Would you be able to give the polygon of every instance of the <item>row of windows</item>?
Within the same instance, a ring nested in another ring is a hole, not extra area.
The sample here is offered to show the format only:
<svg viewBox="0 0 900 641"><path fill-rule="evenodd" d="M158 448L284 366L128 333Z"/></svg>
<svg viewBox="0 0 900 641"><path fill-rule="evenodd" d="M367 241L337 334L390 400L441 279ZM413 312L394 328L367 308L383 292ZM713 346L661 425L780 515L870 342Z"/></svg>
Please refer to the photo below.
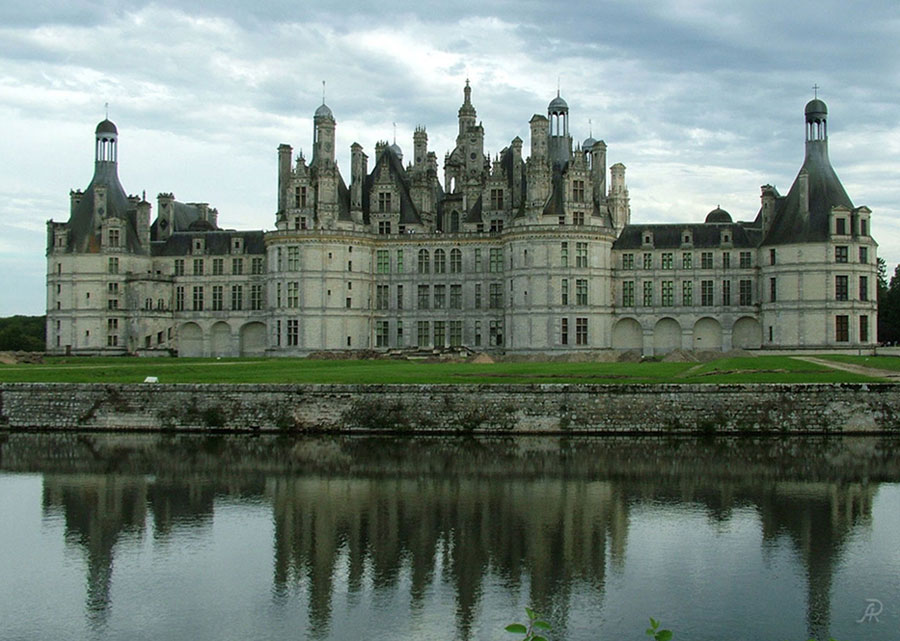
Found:
<svg viewBox="0 0 900 641"><path fill-rule="evenodd" d="M661 252L659 256L659 268L666 270L676 269L676 252ZM715 269L714 252L710 251L700 252L699 269ZM694 269L694 252L681 252L680 257L680 263L681 269ZM743 269L752 267L752 251L740 251L739 256L739 267ZM628 270L635 270L635 253L622 253L622 268ZM655 269L654 254L648 252L641 255L641 265L643 269ZM732 269L732 252L722 252L720 266L724 269Z"/></svg>
<svg viewBox="0 0 900 641"><path fill-rule="evenodd" d="M413 346L426 348L439 347L454 347L463 345L464 322L460 320L436 321L421 320L414 323L415 332L411 337ZM388 347L393 346L402 347L407 345L404 335L404 320L398 319L392 322L387 320L380 320L375 322L375 347ZM485 324L478 320L474 321L471 326L472 344L477 347L482 345L485 338L489 346L503 346L503 320L490 320ZM298 319L276 320L276 345L280 347L282 343L282 334L284 330L284 344L289 347L297 347L300 343L300 322ZM353 344L349 335L346 343L349 348ZM584 339L586 342L586 318L584 325ZM483 328L487 330L487 336L483 336ZM391 324L395 326L391 332Z"/></svg>
<svg viewBox="0 0 900 641"><path fill-rule="evenodd" d="M694 281L681 281L681 293L680 304L684 306L692 306L696 304L703 306L712 306L716 304L713 280L700 280L699 299L695 297ZM741 306L748 306L753 304L752 298L753 280L739 280L737 298L733 299L732 292L732 280L723 280L721 284L721 305L730 306L734 304L734 300ZM658 305L663 306L674 306L676 302L675 298L676 292L675 281L669 280L659 282L659 292ZM636 281L623 281L621 289L621 303L623 307L633 307L637 305L636 288ZM649 307L655 304L655 281L642 281L641 304Z"/></svg>
<svg viewBox="0 0 900 641"><path fill-rule="evenodd" d="M219 285L212 285L211 290L210 311L225 311L226 290L225 286ZM264 299L264 290L262 285L253 284L249 288L249 310L258 311L263 309ZM227 309L234 311L244 310L244 287L240 285L231 285L230 290L230 305ZM206 304L204 286L194 286L191 290L191 311L204 311ZM175 311L182 311L186 310L186 287L178 286L175 291Z"/></svg>
<svg viewBox="0 0 900 641"><path fill-rule="evenodd" d="M849 246L835 246L835 263L849 263ZM860 246L858 249L858 262L864 264L868 263L868 247Z"/></svg>
<svg viewBox="0 0 900 641"><path fill-rule="evenodd" d="M253 257L251 260L251 274L256 275L261 275L265 273L264 261L263 257ZM192 274L196 276L203 275L205 271L206 259L200 258L194 258L192 261ZM244 258L231 258L231 275L244 275ZM224 268L225 264L223 258L212 258L212 276L224 275ZM173 273L176 276L185 276L185 259L175 259Z"/></svg>
<svg viewBox="0 0 900 641"><path fill-rule="evenodd" d="M849 342L850 338L850 317L847 315L837 315L835 318L835 338L836 342ZM869 319L867 315L861 315L859 318L858 328L859 332L859 342L869 342ZM772 337L770 336L770 342Z"/></svg>

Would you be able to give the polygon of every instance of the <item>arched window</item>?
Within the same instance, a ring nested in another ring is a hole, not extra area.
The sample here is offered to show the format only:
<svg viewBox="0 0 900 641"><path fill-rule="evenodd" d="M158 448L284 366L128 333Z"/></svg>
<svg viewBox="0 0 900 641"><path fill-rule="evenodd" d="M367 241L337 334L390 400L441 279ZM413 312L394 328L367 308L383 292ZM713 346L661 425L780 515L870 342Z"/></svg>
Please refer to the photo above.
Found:
<svg viewBox="0 0 900 641"><path fill-rule="evenodd" d="M450 257L450 273L462 273L462 254L460 249L455 248L451 250Z"/></svg>
<svg viewBox="0 0 900 641"><path fill-rule="evenodd" d="M430 261L429 254L428 250L424 249L420 249L418 253L418 273L425 274L430 273Z"/></svg>
<svg viewBox="0 0 900 641"><path fill-rule="evenodd" d="M434 256L434 273L438 274L446 272L446 260L445 253L443 249L436 249Z"/></svg>

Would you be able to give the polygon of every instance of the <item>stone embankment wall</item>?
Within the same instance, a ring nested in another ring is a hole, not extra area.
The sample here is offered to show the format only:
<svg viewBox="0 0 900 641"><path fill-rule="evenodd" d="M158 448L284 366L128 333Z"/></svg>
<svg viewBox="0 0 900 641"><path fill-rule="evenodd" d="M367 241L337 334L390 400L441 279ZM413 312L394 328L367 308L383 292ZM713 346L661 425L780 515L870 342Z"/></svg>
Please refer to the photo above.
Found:
<svg viewBox="0 0 900 641"><path fill-rule="evenodd" d="M276 385L44 384L0 384L0 429L167 430L327 431L362 430L489 432L689 432L815 431L820 432L900 431L900 384L695 385Z"/></svg>

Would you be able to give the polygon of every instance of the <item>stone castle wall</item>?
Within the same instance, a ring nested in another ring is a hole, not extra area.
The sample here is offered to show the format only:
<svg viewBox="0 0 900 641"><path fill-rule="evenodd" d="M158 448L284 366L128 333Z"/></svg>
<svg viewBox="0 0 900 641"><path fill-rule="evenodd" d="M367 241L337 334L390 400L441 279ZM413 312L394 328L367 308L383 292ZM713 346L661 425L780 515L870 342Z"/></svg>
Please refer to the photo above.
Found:
<svg viewBox="0 0 900 641"><path fill-rule="evenodd" d="M0 429L309 431L378 430L422 432L647 432L872 432L900 430L900 384L595 385L382 385L48 384L0 384Z"/></svg>

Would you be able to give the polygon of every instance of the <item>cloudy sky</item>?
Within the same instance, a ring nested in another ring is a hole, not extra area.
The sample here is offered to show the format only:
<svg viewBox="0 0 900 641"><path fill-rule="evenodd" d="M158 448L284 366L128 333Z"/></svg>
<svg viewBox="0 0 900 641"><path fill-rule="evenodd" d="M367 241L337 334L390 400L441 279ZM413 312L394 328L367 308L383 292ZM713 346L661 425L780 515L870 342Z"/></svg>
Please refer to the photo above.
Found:
<svg viewBox="0 0 900 641"><path fill-rule="evenodd" d="M119 176L128 193L174 192L179 201L208 202L219 209L221 227L272 229L276 204L276 147L288 142L297 151L311 148L312 114L322 99L322 80L337 123L338 158L347 178L350 145L357 140L372 157L375 141L394 138L408 151L415 125L425 125L439 161L452 147L465 78L471 78L474 104L486 130L486 150L496 154L518 134L528 144L528 119L545 111L558 86L570 107L570 127L577 141L592 135L607 142L609 162L626 164L634 222L698 221L719 204L737 219L753 219L759 206L759 186L770 182L785 194L804 159L803 109L816 84L829 107L830 158L854 203L873 209L872 231L891 272L900 259L900 4L896 0L742 1L550 2L546 0L345 2L160 0L155 2L100 0L0 2L0 7L0 315L44 313L45 221L68 219L68 190L86 187L92 175L94 126L104 117L104 103L119 130Z"/></svg>

